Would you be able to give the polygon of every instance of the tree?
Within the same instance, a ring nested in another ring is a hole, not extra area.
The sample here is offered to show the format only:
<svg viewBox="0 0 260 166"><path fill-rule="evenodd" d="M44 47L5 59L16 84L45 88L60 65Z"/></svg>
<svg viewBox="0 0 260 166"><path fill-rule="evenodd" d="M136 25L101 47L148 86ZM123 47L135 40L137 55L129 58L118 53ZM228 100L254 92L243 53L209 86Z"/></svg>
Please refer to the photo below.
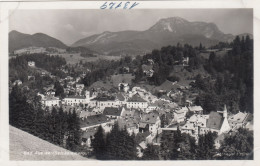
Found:
<svg viewBox="0 0 260 166"><path fill-rule="evenodd" d="M221 155L220 159L228 160L233 159L231 160L237 159L235 160L253 159L254 146L253 145L253 132L248 130L248 129L239 128L237 132L232 134L233 135L227 135L224 140L220 147L219 151Z"/></svg>
<svg viewBox="0 0 260 166"><path fill-rule="evenodd" d="M104 130L101 125L100 125L97 130L97 131L91 141L91 145L93 149L94 155L95 155L97 159L105 159L105 155L106 149L105 139Z"/></svg>
<svg viewBox="0 0 260 166"><path fill-rule="evenodd" d="M151 144L147 144L147 148L144 150L142 158L144 160L159 160L159 150L158 146L153 145Z"/></svg>

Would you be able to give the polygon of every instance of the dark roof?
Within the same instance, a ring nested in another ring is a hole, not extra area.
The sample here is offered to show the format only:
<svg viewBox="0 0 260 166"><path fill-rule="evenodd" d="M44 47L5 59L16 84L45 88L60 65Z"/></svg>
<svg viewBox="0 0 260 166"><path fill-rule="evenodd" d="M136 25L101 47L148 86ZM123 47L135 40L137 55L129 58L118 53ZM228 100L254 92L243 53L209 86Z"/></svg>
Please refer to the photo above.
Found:
<svg viewBox="0 0 260 166"><path fill-rule="evenodd" d="M224 119L218 112L212 112L214 111L210 112L209 117L208 121L207 119L207 123L206 127L212 129L220 130L221 127Z"/></svg>
<svg viewBox="0 0 260 166"><path fill-rule="evenodd" d="M124 101L125 99L125 97L120 93L119 92L116 96L117 99L121 101Z"/></svg>
<svg viewBox="0 0 260 166"><path fill-rule="evenodd" d="M81 99L85 99L85 97L83 96L69 96L64 98L72 98Z"/></svg>
<svg viewBox="0 0 260 166"><path fill-rule="evenodd" d="M107 118L106 116L102 114L98 114L98 115L89 116L83 120L80 121L80 126L81 128L86 127L87 127L100 124L107 122L108 122Z"/></svg>
<svg viewBox="0 0 260 166"><path fill-rule="evenodd" d="M149 112L151 113L143 114L142 117L141 122L144 123L149 124L147 123L152 124L156 123L158 116L159 116L158 113L153 112Z"/></svg>
<svg viewBox="0 0 260 166"><path fill-rule="evenodd" d="M111 96L99 96L91 100L104 101L114 101L115 99L115 97Z"/></svg>
<svg viewBox="0 0 260 166"><path fill-rule="evenodd" d="M139 94L137 94L133 95L130 99L129 97L128 102L147 102L147 101L141 98Z"/></svg>
<svg viewBox="0 0 260 166"><path fill-rule="evenodd" d="M89 130L83 132L82 137L82 138L86 138L87 139L91 137L92 135L93 137L96 132L96 129L92 128L91 129L87 129Z"/></svg>
<svg viewBox="0 0 260 166"><path fill-rule="evenodd" d="M147 65L143 64L142 67L143 72L144 71L151 70L153 69L153 66L151 65Z"/></svg>
<svg viewBox="0 0 260 166"><path fill-rule="evenodd" d="M120 116L122 111L122 108L110 107L105 107L104 112L103 110L103 115L109 115L116 116Z"/></svg>

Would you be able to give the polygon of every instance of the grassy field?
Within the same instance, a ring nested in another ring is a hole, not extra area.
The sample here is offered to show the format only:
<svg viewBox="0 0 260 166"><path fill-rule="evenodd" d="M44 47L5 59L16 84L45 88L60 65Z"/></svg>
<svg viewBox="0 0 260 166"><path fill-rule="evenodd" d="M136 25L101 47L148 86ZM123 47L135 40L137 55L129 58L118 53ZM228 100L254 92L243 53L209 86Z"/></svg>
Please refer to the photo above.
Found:
<svg viewBox="0 0 260 166"><path fill-rule="evenodd" d="M119 60L120 58L120 56L112 56L102 55L98 55L95 57L84 57L80 56L80 53L64 53L62 54L49 54L52 55L58 55L65 58L66 62L69 64L74 64L79 63L82 59L82 62L91 62L96 61L100 59L109 60Z"/></svg>
<svg viewBox="0 0 260 166"><path fill-rule="evenodd" d="M9 130L10 132L10 138L9 136L10 142L10 152L9 150L10 156L10 160L86 160L88 159L72 152L52 144L25 132L14 127L10 126Z"/></svg>

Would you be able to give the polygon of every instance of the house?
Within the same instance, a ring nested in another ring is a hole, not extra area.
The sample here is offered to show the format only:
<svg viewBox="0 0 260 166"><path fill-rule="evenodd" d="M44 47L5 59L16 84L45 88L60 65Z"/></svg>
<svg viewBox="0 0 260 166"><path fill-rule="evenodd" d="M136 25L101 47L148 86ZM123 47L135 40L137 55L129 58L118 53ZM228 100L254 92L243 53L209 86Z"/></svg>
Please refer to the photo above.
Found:
<svg viewBox="0 0 260 166"><path fill-rule="evenodd" d="M174 111L174 121L178 123L183 122L186 120L186 115L188 111L188 108L186 107L182 107L181 109L177 110Z"/></svg>
<svg viewBox="0 0 260 166"><path fill-rule="evenodd" d="M123 109L124 111L124 107L105 107L104 112L103 110L103 115L106 115L108 118L113 119L118 119L121 115Z"/></svg>
<svg viewBox="0 0 260 166"><path fill-rule="evenodd" d="M148 77L152 77L154 72L153 67L152 65L147 65L143 64L142 66L142 70L144 74Z"/></svg>
<svg viewBox="0 0 260 166"><path fill-rule="evenodd" d="M69 97L65 97L64 100L64 104L69 105L77 106L81 104L85 104L86 102L86 98L83 96L67 96Z"/></svg>
<svg viewBox="0 0 260 166"><path fill-rule="evenodd" d="M126 104L126 98L125 97L122 93L118 93L117 92L116 97L115 99L119 106L120 104L121 106L125 104Z"/></svg>
<svg viewBox="0 0 260 166"><path fill-rule="evenodd" d="M60 105L60 101L62 101L58 98L53 96L44 96L46 97L42 98L41 102L44 107L61 106Z"/></svg>
<svg viewBox="0 0 260 166"><path fill-rule="evenodd" d="M126 129L129 134L130 135L139 133L139 128L138 121L137 121L134 119L121 119L121 117L118 121L119 127L122 129Z"/></svg>
<svg viewBox="0 0 260 166"><path fill-rule="evenodd" d="M148 107L148 102L140 97L140 96L138 93L132 96L132 97L128 99L127 104L127 108L139 108L143 110L144 109Z"/></svg>
<svg viewBox="0 0 260 166"><path fill-rule="evenodd" d="M54 97L55 96L55 92L54 89L49 89L44 93L48 96L53 96Z"/></svg>
<svg viewBox="0 0 260 166"><path fill-rule="evenodd" d="M82 95L81 94L84 88L84 84L76 84L76 92L78 95Z"/></svg>
<svg viewBox="0 0 260 166"><path fill-rule="evenodd" d="M35 62L33 61L28 61L28 66L31 67L35 67Z"/></svg>
<svg viewBox="0 0 260 166"><path fill-rule="evenodd" d="M110 120L104 115L103 114L99 114L97 115L89 116L80 121L80 126L81 130L86 131L86 129L94 128L98 129L96 128L101 125L102 127L105 126L111 126L112 129L112 124Z"/></svg>
<svg viewBox="0 0 260 166"><path fill-rule="evenodd" d="M203 112L203 108L200 106L192 106L188 107L188 110L196 114L202 114Z"/></svg>
<svg viewBox="0 0 260 166"><path fill-rule="evenodd" d="M139 132L144 132L148 131L153 134L157 132L157 131L160 127L161 121L159 117L159 115L155 110L154 112L144 113L141 115L141 119L139 125Z"/></svg>
<svg viewBox="0 0 260 166"><path fill-rule="evenodd" d="M118 86L119 91L121 91L128 92L130 88L129 84L127 83L119 83Z"/></svg>
<svg viewBox="0 0 260 166"><path fill-rule="evenodd" d="M248 117L251 115L248 113L238 112L238 113L230 117L229 117L228 121L231 128L233 129L237 129L241 127L245 127L248 121Z"/></svg>
<svg viewBox="0 0 260 166"><path fill-rule="evenodd" d="M82 134L82 141L81 145L86 145L87 147L91 147L91 140L94 139L94 136L97 131L97 129L95 128L89 128L91 129L86 129Z"/></svg>
<svg viewBox="0 0 260 166"><path fill-rule="evenodd" d="M115 97L111 96L101 95L103 96L98 96L90 100L89 106L90 105L92 107L96 107L101 109L105 109L105 107L118 107L118 104L116 100L115 101Z"/></svg>
<svg viewBox="0 0 260 166"><path fill-rule="evenodd" d="M22 81L20 80L15 80L13 83L13 85L19 85L17 86L22 85Z"/></svg>

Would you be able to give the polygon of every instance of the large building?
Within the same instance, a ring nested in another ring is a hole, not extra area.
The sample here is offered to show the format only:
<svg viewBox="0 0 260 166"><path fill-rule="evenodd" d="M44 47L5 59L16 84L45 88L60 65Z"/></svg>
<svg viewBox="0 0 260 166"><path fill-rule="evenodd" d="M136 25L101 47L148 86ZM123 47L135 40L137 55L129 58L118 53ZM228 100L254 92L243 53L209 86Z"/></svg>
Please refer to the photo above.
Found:
<svg viewBox="0 0 260 166"><path fill-rule="evenodd" d="M127 108L138 108L143 110L147 108L148 106L148 102L140 97L140 96L138 93L132 96L132 97L128 99L127 104Z"/></svg>

